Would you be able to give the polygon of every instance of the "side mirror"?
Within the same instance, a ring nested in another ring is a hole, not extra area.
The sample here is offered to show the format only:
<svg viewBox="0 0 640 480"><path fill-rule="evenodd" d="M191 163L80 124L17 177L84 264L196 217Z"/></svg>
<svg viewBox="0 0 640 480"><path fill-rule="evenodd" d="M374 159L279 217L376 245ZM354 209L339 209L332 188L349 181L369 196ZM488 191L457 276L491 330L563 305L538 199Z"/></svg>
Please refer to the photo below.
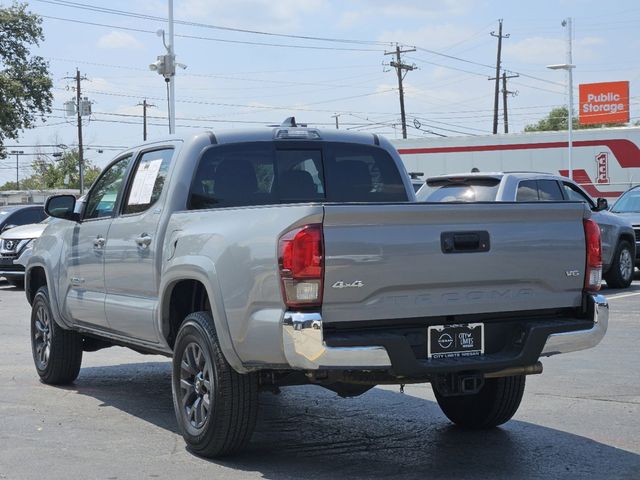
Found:
<svg viewBox="0 0 640 480"><path fill-rule="evenodd" d="M0 231L0 233L2 233L8 230L16 227L18 225L12 224L7 224L9 225L5 225Z"/></svg>
<svg viewBox="0 0 640 480"><path fill-rule="evenodd" d="M74 195L56 195L48 198L45 204L45 211L49 216L78 222L80 219L80 215L74 212L76 200Z"/></svg>
<svg viewBox="0 0 640 480"><path fill-rule="evenodd" d="M603 211L608 210L609 207L607 199L603 198L597 198L597 206L596 210L599 211Z"/></svg>

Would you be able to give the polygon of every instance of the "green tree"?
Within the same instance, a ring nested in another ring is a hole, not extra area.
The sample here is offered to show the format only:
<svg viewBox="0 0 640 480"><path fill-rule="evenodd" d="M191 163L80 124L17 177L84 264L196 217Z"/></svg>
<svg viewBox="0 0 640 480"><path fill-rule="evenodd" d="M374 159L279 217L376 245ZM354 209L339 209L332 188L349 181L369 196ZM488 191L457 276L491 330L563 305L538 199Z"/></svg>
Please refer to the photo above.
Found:
<svg viewBox="0 0 640 480"><path fill-rule="evenodd" d="M568 108L564 106L552 109L547 116L535 123L525 126L524 132L551 131L568 130ZM621 126L623 124L609 124L581 125L579 122L578 116L574 113L572 125L574 129L589 129L607 127Z"/></svg>
<svg viewBox="0 0 640 480"><path fill-rule="evenodd" d="M79 189L78 151L74 149L64 153L59 159L53 159L43 155L36 157L32 164L33 175L20 180L20 188L27 190L40 190L69 188L70 189ZM85 186L90 186L100 173L101 169L85 159L84 166ZM16 190L16 182L8 182L0 186L0 190Z"/></svg>
<svg viewBox="0 0 640 480"><path fill-rule="evenodd" d="M51 112L52 96L52 81L49 75L47 62L41 57L30 53L30 48L38 45L44 38L41 26L42 21L40 17L27 11L27 4L14 3L8 7L0 7L0 155L5 138L15 139L21 130L32 127L37 119Z"/></svg>

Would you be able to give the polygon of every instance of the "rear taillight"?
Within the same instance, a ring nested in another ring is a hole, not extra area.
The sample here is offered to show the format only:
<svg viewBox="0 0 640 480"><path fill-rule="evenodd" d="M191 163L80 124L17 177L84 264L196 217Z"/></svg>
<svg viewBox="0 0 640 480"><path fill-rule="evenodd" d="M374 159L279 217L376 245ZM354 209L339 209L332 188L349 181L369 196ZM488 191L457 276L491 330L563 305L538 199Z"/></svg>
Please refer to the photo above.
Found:
<svg viewBox="0 0 640 480"><path fill-rule="evenodd" d="M600 228L596 222L590 219L585 219L583 222L585 234L586 246L586 264L584 290L589 291L596 291L600 289L602 280L602 264Z"/></svg>
<svg viewBox="0 0 640 480"><path fill-rule="evenodd" d="M280 237L278 248L280 277L282 285L284 302L289 307L319 307L322 302L322 297L324 270L324 256L322 224L311 224L291 230Z"/></svg>

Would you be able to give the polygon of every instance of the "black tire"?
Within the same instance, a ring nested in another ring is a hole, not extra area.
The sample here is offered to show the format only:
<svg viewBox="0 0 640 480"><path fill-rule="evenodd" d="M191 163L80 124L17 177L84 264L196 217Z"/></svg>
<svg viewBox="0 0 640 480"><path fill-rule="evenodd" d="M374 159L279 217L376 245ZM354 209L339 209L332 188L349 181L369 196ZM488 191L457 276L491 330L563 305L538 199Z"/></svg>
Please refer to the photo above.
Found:
<svg viewBox="0 0 640 480"><path fill-rule="evenodd" d="M478 393L470 395L454 396L443 396L434 388L434 392L438 403L444 414L455 424L462 427L472 429L487 429L495 427L504 423L511 419L516 412L523 396L525 384L525 375L485 379L484 385Z"/></svg>
<svg viewBox="0 0 640 480"><path fill-rule="evenodd" d="M635 260L632 252L633 250L630 243L626 239L619 242L613 257L612 263L610 268L604 276L608 286L611 288L628 288L632 282L634 277L634 264Z"/></svg>
<svg viewBox="0 0 640 480"><path fill-rule="evenodd" d="M178 333L174 348L172 379L173 401L178 425L181 433L189 448L196 454L210 458L226 456L238 452L249 442L255 426L258 408L258 380L255 373L239 374L228 364L221 350L210 313L206 312L196 312L187 316Z"/></svg>
<svg viewBox="0 0 640 480"><path fill-rule="evenodd" d="M20 277L5 277L8 283L13 286L20 289L24 289L24 278Z"/></svg>
<svg viewBox="0 0 640 480"><path fill-rule="evenodd" d="M55 385L69 384L77 378L81 366L83 349L82 344L82 337L76 332L64 329L57 324L52 315L47 287L41 287L36 293L32 302L31 325L31 341L34 363L38 374L43 383Z"/></svg>

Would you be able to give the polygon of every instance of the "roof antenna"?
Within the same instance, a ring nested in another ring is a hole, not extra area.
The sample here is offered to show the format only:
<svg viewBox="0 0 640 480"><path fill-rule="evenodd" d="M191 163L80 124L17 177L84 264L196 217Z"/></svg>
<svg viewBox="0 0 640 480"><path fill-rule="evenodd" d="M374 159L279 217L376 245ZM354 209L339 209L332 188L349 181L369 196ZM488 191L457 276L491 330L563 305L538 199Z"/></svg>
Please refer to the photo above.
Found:
<svg viewBox="0 0 640 480"><path fill-rule="evenodd" d="M293 117L288 117L284 120L280 126L283 127L297 127L295 117L291 116Z"/></svg>

